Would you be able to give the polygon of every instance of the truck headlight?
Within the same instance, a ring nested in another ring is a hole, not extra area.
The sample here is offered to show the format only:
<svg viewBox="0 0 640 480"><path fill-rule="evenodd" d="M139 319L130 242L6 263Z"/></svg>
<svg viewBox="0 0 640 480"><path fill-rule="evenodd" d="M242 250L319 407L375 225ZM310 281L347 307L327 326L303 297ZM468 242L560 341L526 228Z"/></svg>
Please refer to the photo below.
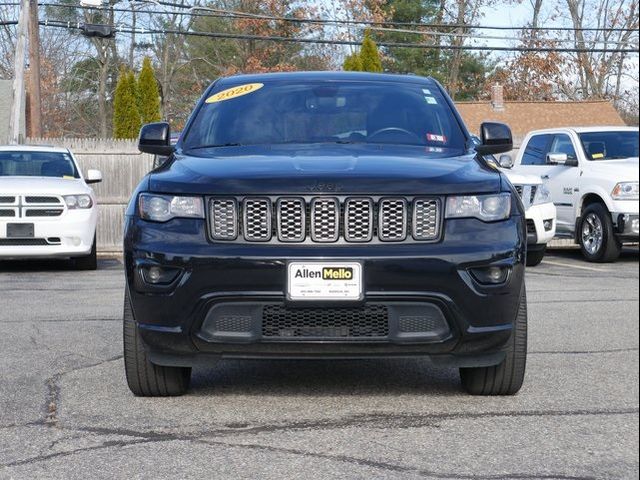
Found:
<svg viewBox="0 0 640 480"><path fill-rule="evenodd" d="M143 193L139 197L139 212L142 219L160 222L165 222L174 218L204 218L204 210L203 199L200 197L178 196L150 194Z"/></svg>
<svg viewBox="0 0 640 480"><path fill-rule="evenodd" d="M532 205L537 205L552 202L552 196L550 191L546 185L542 184L537 187L537 188Z"/></svg>
<svg viewBox="0 0 640 480"><path fill-rule="evenodd" d="M503 220L510 216L511 206L511 194L507 193L500 193L502 194L462 196L455 196L447 198L446 213L446 218L476 218L487 222Z"/></svg>
<svg viewBox="0 0 640 480"><path fill-rule="evenodd" d="M639 182L621 182L616 185L612 191L611 195L614 200L639 200Z"/></svg>
<svg viewBox="0 0 640 480"><path fill-rule="evenodd" d="M90 196L85 194L79 195L68 195L63 197L65 201L66 205L68 209L88 209L93 206L93 202Z"/></svg>

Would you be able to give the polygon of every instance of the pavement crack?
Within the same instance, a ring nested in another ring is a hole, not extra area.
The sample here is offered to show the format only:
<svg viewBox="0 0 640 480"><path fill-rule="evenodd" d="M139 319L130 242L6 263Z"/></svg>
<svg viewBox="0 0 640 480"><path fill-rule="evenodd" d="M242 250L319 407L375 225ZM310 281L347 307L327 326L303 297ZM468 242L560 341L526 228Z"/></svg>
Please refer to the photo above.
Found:
<svg viewBox="0 0 640 480"><path fill-rule="evenodd" d="M627 348L610 349L602 350L584 350L562 351L548 350L550 351L533 351L527 352L528 355L535 354L533 355L546 354L558 354L575 355L602 354L617 353L632 352L636 352L640 350L640 348L636 347L631 347Z"/></svg>
<svg viewBox="0 0 640 480"><path fill-rule="evenodd" d="M44 424L51 426L56 426L58 423L58 411L60 400L61 389L59 383L63 376L74 372L96 367L101 365L121 359L123 355L119 355L112 357L88 364L83 365L61 372L56 373L50 377L45 381L46 391L44 410Z"/></svg>
<svg viewBox="0 0 640 480"><path fill-rule="evenodd" d="M596 478L584 476L573 476L561 474L510 473L491 475L474 474L446 473L431 471L419 468L339 454L332 454L298 449L256 444L231 443L227 442L202 439L199 439L195 442L215 446L226 447L264 451L273 453L302 456L308 458L335 461L402 474L412 474L427 478L449 479L456 480L473 480L528 479L584 480Z"/></svg>

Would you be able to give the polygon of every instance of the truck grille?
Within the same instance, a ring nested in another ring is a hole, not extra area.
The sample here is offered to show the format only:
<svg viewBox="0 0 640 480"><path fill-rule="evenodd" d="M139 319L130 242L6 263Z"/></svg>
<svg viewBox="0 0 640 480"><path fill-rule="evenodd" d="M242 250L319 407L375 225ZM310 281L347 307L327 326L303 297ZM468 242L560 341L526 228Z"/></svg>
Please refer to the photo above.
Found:
<svg viewBox="0 0 640 480"><path fill-rule="evenodd" d="M44 196L38 195L28 195L10 196L2 195L0 198L0 217L5 218L22 218L45 217L54 217L61 216L65 211L65 205L62 197L51 195Z"/></svg>
<svg viewBox="0 0 640 480"><path fill-rule="evenodd" d="M537 191L538 186L536 185L527 186L519 185L515 185L515 188L518 194L527 208L533 204Z"/></svg>
<svg viewBox="0 0 640 480"><path fill-rule="evenodd" d="M285 197L267 198L255 197L233 198L214 198L209 198L209 227L212 240L217 241L263 242L270 243L328 243L401 242L411 240L426 242L440 239L442 220L441 199L431 197L304 197Z"/></svg>
<svg viewBox="0 0 640 480"><path fill-rule="evenodd" d="M262 337L278 337L282 338L301 337L331 338L360 337L387 337L389 333L388 321L389 315L387 306L381 305L370 305L359 307L311 308L288 308L282 305L268 305L263 307L262 324Z"/></svg>

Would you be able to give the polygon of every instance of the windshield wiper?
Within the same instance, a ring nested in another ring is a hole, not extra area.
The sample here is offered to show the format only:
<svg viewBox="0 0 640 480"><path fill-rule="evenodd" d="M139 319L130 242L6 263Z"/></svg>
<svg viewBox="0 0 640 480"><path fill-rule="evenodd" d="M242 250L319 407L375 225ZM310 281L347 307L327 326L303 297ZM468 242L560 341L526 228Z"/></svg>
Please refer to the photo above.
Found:
<svg viewBox="0 0 640 480"><path fill-rule="evenodd" d="M229 142L231 143L217 144L213 144L187 148L186 150L194 150L212 148L231 147L242 146L242 144L240 143L233 143Z"/></svg>

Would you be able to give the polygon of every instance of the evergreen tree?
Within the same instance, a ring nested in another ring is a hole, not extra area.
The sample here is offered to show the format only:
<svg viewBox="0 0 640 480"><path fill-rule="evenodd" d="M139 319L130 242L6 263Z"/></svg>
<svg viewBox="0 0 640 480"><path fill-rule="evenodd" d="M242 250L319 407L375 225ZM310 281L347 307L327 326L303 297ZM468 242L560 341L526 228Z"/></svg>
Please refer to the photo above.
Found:
<svg viewBox="0 0 640 480"><path fill-rule="evenodd" d="M368 72L383 72L382 64L377 45L371 38L369 32L367 31L364 38L360 52L360 59L362 63L362 70Z"/></svg>
<svg viewBox="0 0 640 480"><path fill-rule="evenodd" d="M137 106L141 121L143 124L160 121L161 117L161 106L158 85L150 57L144 57L143 64L137 80Z"/></svg>
<svg viewBox="0 0 640 480"><path fill-rule="evenodd" d="M358 52L356 52L346 57L343 64L343 71L363 71L363 67L361 58Z"/></svg>
<svg viewBox="0 0 640 480"><path fill-rule="evenodd" d="M136 99L136 84L135 77L132 71L123 67L120 69L114 97L113 133L114 138L123 139L132 139L137 137L141 126L140 115L138 111Z"/></svg>

